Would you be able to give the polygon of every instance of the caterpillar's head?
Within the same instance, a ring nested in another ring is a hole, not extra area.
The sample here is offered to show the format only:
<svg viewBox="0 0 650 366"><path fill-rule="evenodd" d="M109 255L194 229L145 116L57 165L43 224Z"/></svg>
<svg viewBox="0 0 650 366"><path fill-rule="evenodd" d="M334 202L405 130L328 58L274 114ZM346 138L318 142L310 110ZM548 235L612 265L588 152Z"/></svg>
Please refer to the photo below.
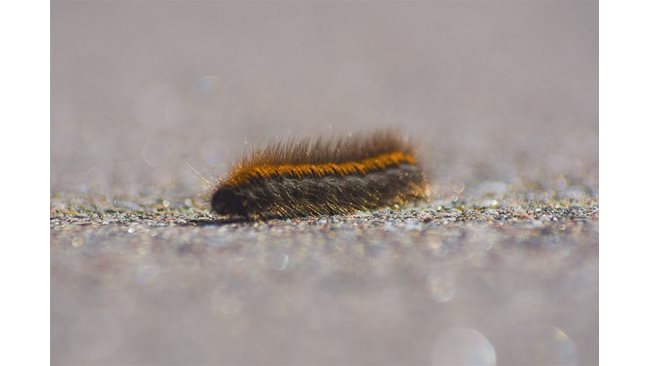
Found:
<svg viewBox="0 0 650 366"><path fill-rule="evenodd" d="M218 188L212 195L211 202L212 211L221 215L228 215L247 216L247 201L244 195L237 188L229 186L223 186Z"/></svg>

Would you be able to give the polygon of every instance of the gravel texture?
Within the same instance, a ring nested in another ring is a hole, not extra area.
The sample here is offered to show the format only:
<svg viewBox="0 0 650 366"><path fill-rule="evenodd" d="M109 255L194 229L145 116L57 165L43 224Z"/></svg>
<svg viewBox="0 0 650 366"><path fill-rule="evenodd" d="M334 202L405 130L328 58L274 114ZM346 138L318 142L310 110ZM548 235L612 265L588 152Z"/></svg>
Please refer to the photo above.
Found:
<svg viewBox="0 0 650 366"><path fill-rule="evenodd" d="M507 206L491 201L471 204L456 200L396 211L386 210L355 215L240 223L213 217L203 208L194 206L191 199L149 204L125 200L75 199L76 204L56 197L52 210L52 311L54 360L60 364L291 364L446 364L474 360L475 364L524 364L561 365L597 363L598 269L598 204L592 200L562 200Z"/></svg>

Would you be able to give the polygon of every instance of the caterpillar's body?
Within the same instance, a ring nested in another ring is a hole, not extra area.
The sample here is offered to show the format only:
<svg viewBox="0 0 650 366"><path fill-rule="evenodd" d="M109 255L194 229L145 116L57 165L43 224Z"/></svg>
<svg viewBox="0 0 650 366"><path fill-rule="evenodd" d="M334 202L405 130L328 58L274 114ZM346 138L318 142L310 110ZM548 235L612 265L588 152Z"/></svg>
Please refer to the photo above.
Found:
<svg viewBox="0 0 650 366"><path fill-rule="evenodd" d="M254 151L252 155L241 160L215 190L211 200L212 210L221 215L238 216L249 218L295 217L302 216L351 213L357 211L399 206L411 201L423 199L428 195L427 177L416 160L414 145L403 139L396 133L383 131L360 139L351 137L327 141L319 140L305 140L291 143L271 145L262 150Z"/></svg>

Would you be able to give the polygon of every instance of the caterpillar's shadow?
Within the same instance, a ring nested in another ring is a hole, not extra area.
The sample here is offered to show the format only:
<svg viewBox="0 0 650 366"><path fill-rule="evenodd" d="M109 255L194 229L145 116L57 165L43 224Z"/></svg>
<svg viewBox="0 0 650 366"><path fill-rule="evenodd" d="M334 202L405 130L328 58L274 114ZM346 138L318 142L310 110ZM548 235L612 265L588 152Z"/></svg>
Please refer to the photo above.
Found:
<svg viewBox="0 0 650 366"><path fill-rule="evenodd" d="M250 218L242 217L227 217L229 218L221 217L214 217L216 218L202 219L193 219L187 220L187 223L179 225L186 226L218 226L232 224L251 224L257 221Z"/></svg>
<svg viewBox="0 0 650 366"><path fill-rule="evenodd" d="M247 224L264 223L283 222L289 218L278 215L271 215L259 216L233 216L211 217L206 217L195 219L188 219L186 223L178 225L191 226L216 226L232 224ZM290 219L309 219L311 216L305 216L303 217L293 217ZM315 215L311 218L317 217Z"/></svg>

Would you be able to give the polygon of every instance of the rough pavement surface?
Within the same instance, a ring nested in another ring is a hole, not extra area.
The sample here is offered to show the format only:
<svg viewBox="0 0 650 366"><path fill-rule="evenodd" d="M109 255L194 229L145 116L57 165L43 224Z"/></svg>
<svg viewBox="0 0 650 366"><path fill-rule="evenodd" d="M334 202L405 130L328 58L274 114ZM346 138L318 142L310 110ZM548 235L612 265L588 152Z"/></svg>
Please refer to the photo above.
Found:
<svg viewBox="0 0 650 366"><path fill-rule="evenodd" d="M423 364L444 360L470 359L486 365L497 356L500 364L546 364L550 365L589 364L597 361L598 271L598 206L593 202L561 202L513 206L468 206L458 202L394 211L389 210L353 215L247 223L213 219L206 210L194 208L190 201L133 207L136 203L101 202L81 207L55 199L53 205L66 208L52 210L52 295L53 349L66 350L60 363L137 364Z"/></svg>

